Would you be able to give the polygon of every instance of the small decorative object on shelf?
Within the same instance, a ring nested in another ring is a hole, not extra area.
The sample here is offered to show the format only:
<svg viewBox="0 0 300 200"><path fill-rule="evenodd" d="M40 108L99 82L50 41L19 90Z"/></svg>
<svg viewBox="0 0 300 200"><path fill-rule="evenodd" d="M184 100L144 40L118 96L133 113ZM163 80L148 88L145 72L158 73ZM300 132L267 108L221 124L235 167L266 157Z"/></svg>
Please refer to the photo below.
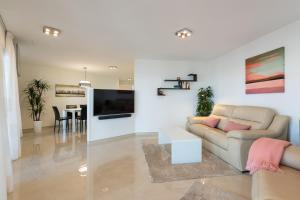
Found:
<svg viewBox="0 0 300 200"><path fill-rule="evenodd" d="M157 93L158 96L164 96L166 95L162 92L164 91L159 90L162 88L158 88Z"/></svg>
<svg viewBox="0 0 300 200"><path fill-rule="evenodd" d="M174 87L166 88L157 88L157 95L160 96L165 96L164 92L161 90L190 90L190 82L196 82L197 80L197 74L189 74L188 76L192 77L192 79L190 80L187 79L183 80L179 77L178 77L175 79L167 79L163 81L170 82L177 82L177 85L172 86Z"/></svg>
<svg viewBox="0 0 300 200"><path fill-rule="evenodd" d="M184 81L182 83L182 88L186 89L187 87L187 83L188 82Z"/></svg>
<svg viewBox="0 0 300 200"><path fill-rule="evenodd" d="M194 82L198 81L197 80L197 74L190 74L187 76L192 76Z"/></svg>

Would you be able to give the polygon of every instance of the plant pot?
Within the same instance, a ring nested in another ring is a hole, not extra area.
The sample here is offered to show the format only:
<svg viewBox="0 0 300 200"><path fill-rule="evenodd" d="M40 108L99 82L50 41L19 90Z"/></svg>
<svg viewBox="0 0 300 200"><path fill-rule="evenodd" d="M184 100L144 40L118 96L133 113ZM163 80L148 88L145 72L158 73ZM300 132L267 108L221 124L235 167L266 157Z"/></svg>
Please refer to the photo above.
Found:
<svg viewBox="0 0 300 200"><path fill-rule="evenodd" d="M42 131L42 121L34 121L34 133L41 133Z"/></svg>

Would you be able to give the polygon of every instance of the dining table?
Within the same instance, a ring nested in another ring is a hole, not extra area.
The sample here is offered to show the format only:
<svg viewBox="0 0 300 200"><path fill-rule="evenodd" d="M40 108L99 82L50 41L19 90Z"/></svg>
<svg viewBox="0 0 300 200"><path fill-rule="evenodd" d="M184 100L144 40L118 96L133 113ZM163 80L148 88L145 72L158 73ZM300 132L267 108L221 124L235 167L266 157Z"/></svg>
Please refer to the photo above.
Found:
<svg viewBox="0 0 300 200"><path fill-rule="evenodd" d="M76 132L76 124L75 113L77 112L81 112L81 108L67 108L63 110L63 116L66 117L67 117L67 113L72 113L72 131L73 133ZM65 120L63 124L63 129L66 130L66 126L67 120Z"/></svg>

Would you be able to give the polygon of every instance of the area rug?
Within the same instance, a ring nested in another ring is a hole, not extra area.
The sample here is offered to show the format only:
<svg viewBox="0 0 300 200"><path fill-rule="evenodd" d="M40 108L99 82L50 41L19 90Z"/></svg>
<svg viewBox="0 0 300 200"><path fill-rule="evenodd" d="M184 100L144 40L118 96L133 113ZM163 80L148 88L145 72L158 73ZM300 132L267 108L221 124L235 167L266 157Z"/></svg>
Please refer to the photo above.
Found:
<svg viewBox="0 0 300 200"><path fill-rule="evenodd" d="M221 188L211 184L202 184L202 183L197 181L197 182L194 183L187 192L180 200L248 200L248 199L235 193L230 191L226 191Z"/></svg>
<svg viewBox="0 0 300 200"><path fill-rule="evenodd" d="M208 177L225 176L240 175L241 173L237 170L232 167L228 164L220 159L216 156L209 152L204 150L202 153L202 163L186 164L179 164L171 165L171 145L145 144L144 142L143 148L148 165L151 177L153 182L158 183L174 181L183 180L203 178Z"/></svg>

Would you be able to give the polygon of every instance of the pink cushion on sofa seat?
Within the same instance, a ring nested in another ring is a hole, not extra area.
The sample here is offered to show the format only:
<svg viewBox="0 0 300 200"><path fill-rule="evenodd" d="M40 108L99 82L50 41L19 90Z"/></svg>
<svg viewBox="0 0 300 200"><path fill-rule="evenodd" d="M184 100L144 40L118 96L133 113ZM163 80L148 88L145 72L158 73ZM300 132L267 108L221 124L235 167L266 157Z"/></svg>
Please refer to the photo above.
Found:
<svg viewBox="0 0 300 200"><path fill-rule="evenodd" d="M242 124L236 123L232 121L228 121L224 128L224 131L227 132L237 130L248 130L252 127L251 126Z"/></svg>
<svg viewBox="0 0 300 200"><path fill-rule="evenodd" d="M204 119L201 121L201 124L203 124L212 128L215 128L219 122L220 120L220 119L212 117L208 117Z"/></svg>

